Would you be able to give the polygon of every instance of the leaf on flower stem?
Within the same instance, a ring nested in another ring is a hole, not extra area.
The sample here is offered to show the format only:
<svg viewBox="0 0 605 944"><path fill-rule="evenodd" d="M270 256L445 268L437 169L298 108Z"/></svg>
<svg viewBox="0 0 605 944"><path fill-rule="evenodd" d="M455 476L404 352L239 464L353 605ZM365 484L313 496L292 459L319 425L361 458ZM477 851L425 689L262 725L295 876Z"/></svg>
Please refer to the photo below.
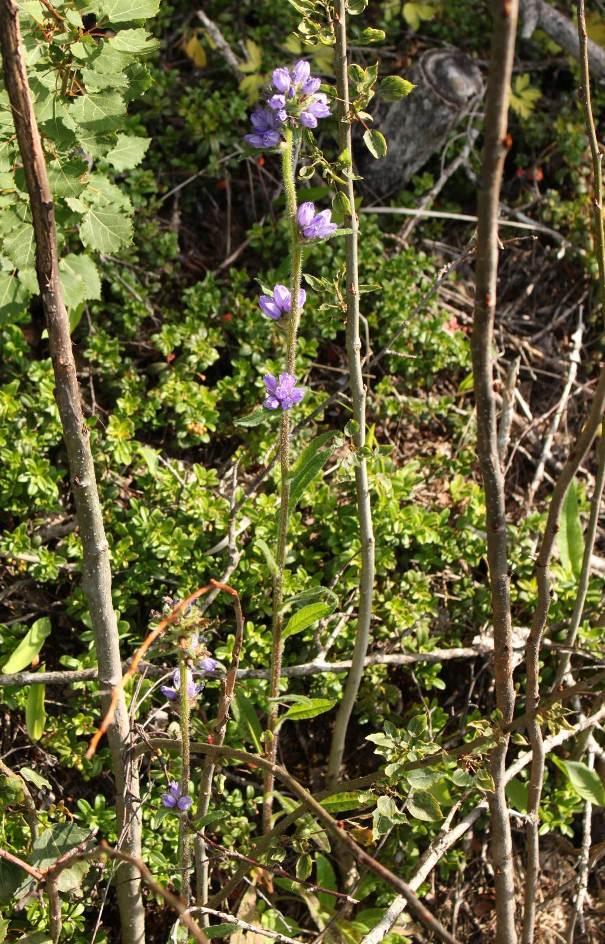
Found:
<svg viewBox="0 0 605 944"><path fill-rule="evenodd" d="M260 407L251 413L233 420L234 425L236 426L248 428L254 427L259 425L267 418L267 411Z"/></svg>
<svg viewBox="0 0 605 944"><path fill-rule="evenodd" d="M244 694L238 687L232 707L234 716L246 741L251 741L259 754L263 753L261 744L263 736L261 726L255 709L251 701Z"/></svg>
<svg viewBox="0 0 605 944"><path fill-rule="evenodd" d="M290 637L303 631L326 616L333 612L334 607L330 604L325 602L317 602L303 607L291 616L282 633L282 641Z"/></svg>
<svg viewBox="0 0 605 944"><path fill-rule="evenodd" d="M292 511L302 497L305 490L321 470L334 450L335 445L332 441L336 438L334 433L328 432L319 435L303 450L292 473L290 483L290 504Z"/></svg>
<svg viewBox="0 0 605 944"><path fill-rule="evenodd" d="M335 700L323 698L309 698L291 706L280 718L280 725L287 721L298 721L305 720L316 717L331 710L336 703Z"/></svg>
<svg viewBox="0 0 605 944"><path fill-rule="evenodd" d="M579 512L577 480L573 479L567 492L559 520L559 529L557 538L561 562L565 570L577 579L580 575L584 550L584 537Z"/></svg>
<svg viewBox="0 0 605 944"><path fill-rule="evenodd" d="M380 159L386 156L387 152L387 143L383 134L377 130L367 129L363 136L363 140L368 150L375 159Z"/></svg>
<svg viewBox="0 0 605 944"><path fill-rule="evenodd" d="M45 704L45 684L33 684L28 687L28 694L25 711L26 727L30 739L35 742L40 739L44 731L46 719Z"/></svg>
<svg viewBox="0 0 605 944"><path fill-rule="evenodd" d="M273 554L267 543L262 538L257 538L255 541L255 546L262 552L270 572L275 577L278 573L278 568Z"/></svg>

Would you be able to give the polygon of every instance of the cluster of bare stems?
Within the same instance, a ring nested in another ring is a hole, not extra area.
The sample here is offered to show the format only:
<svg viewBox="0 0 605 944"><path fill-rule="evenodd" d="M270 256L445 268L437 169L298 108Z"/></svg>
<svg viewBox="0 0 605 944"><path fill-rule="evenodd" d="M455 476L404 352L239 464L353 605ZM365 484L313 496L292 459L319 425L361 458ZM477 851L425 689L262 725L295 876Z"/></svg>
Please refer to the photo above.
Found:
<svg viewBox="0 0 605 944"><path fill-rule="evenodd" d="M523 713L515 717L512 626L502 441L505 416L499 428L494 385L494 325L497 303L499 197L504 163L510 142L507 130L508 102L517 28L518 0L495 0L493 37L486 102L476 245L476 297L472 347L478 451L486 503L487 546L494 631L493 657L496 703L501 721L492 735L430 756L407 767L431 766L489 749L494 790L456 822L457 803L421 858L416 874L407 884L362 848L320 802L326 795L381 785L383 768L354 781L340 781L346 733L365 665L381 662L398 664L477 656L477 648L385 657L368 655L374 579L373 540L367 467L360 461L356 475L362 558L355 648L350 662L328 663L321 659L287 671L302 676L324 671L346 671L348 676L335 728L324 791L314 796L275 760L226 746L224 740L237 678L268 674L238 668L245 624L238 593L226 583L237 564L234 521L228 544L231 559L225 575L192 593L154 628L123 673L115 614L112 606L109 558L90 444L82 407L59 271L53 203L21 48L16 0L0 0L0 41L5 79L27 182L36 239L36 270L47 322L56 387L83 550L84 584L94 629L99 671L43 673L46 683L99 680L105 716L88 750L91 756L104 734L108 736L114 775L120 840L116 849L90 842L64 855L42 872L12 853L0 849L0 858L19 865L47 894L52 939L60 940L61 908L57 882L62 870L79 860L114 863L123 944L144 944L145 932L142 883L162 898L195 940L205 942L209 918L214 915L268 938L294 943L287 935L253 926L221 909L266 850L302 816L311 813L359 868L373 872L398 893L391 906L363 943L379 944L406 907L439 941L456 942L456 938L418 898L416 891L443 856L483 815L489 818L495 890L497 944L533 943L540 871L539 810L545 760L549 752L571 740L584 746L591 764L594 758L593 732L605 716L602 695L603 672L579 684L572 677L571 654L582 618L605 473L605 436L601 437L581 578L566 647L560 655L555 687L547 694L540 690L539 661L551 596L549 570L560 514L570 483L588 455L601 426L605 401L605 366L601 373L583 428L551 494L546 525L536 560L538 598L528 642ZM299 802L298 808L267 827L247 856L219 848L203 828L190 821L194 850L193 863L187 858L180 877L180 897L158 884L142 861L139 774L141 757L185 752L185 739L136 739L125 707L124 682L138 671L153 642L199 598L223 591L233 600L237 629L231 663L222 681L217 715L209 742L186 741L187 757L203 756L197 817L208 813L216 764L238 763L278 780ZM352 210L347 241L347 343L352 399L361 447L365 433L366 386L360 356L356 213ZM603 235L601 158L591 109L588 52L583 0L577 3L583 94L594 175L594 243L601 279L601 300L605 310L605 240ZM516 900L513 849L505 785L525 767L531 768L523 920ZM340 149L351 149L347 68L346 3L340 0L333 10L337 31L337 85ZM542 727L550 707L566 703L576 711L575 723L545 738ZM231 878L210 895L210 850L237 863ZM2 774L19 779L24 798L24 813L34 841L37 834L37 809L26 782L2 763ZM567 940L571 942L586 892L589 856L584 854ZM509 761L510 734L526 729L531 748ZM0 678L1 684L25 684L43 678L39 672ZM587 802L584 823L584 851L590 847L590 807ZM346 909L356 902L354 895L332 892ZM355 206L352 180L344 188L350 207ZM195 871L195 904L191 904L190 874ZM263 868L299 881L284 870Z"/></svg>

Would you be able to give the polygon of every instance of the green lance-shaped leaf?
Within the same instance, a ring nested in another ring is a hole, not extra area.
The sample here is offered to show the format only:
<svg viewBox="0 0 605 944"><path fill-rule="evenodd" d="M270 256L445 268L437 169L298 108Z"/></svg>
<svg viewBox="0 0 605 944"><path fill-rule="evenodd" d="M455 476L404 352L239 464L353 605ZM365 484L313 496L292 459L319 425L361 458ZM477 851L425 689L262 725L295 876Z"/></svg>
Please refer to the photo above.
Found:
<svg viewBox="0 0 605 944"><path fill-rule="evenodd" d="M290 637L303 631L329 614L333 611L333 607L330 603L324 602L316 602L303 607L293 614L288 621L282 633L282 640L284 641Z"/></svg>
<svg viewBox="0 0 605 944"><path fill-rule="evenodd" d="M267 543L262 538L257 538L254 543L262 553L265 558L269 571L274 578L278 573L278 568L277 563L273 554Z"/></svg>
<svg viewBox="0 0 605 944"><path fill-rule="evenodd" d="M332 865L329 859L321 853L316 853L316 876L317 884L327 889L333 890L337 890L337 882L335 873ZM332 896L326 893L318 892L317 896L323 910L330 914L334 912L336 905L336 899Z"/></svg>
<svg viewBox="0 0 605 944"><path fill-rule="evenodd" d="M383 134L376 130L367 129L362 137L365 145L374 158L379 159L384 158L387 153L387 143Z"/></svg>
<svg viewBox="0 0 605 944"><path fill-rule="evenodd" d="M570 484L561 513L559 522L558 543L561 562L567 572L578 578L581 570L584 547L584 540L579 511L577 483L575 479Z"/></svg>
<svg viewBox="0 0 605 944"><path fill-rule="evenodd" d="M297 721L306 720L318 716L331 710L336 703L334 700L323 698L305 698L290 707L280 718L280 725L287 721Z"/></svg>
<svg viewBox="0 0 605 944"><path fill-rule="evenodd" d="M46 616L35 621L3 666L3 672L7 674L13 674L21 671L30 665L39 654L45 640L51 632L51 622Z"/></svg>
<svg viewBox="0 0 605 944"><path fill-rule="evenodd" d="M572 787L579 796L592 804L605 807L605 788L597 772L589 768L585 763L576 761L564 761L556 758L556 764L567 776Z"/></svg>
<svg viewBox="0 0 605 944"><path fill-rule="evenodd" d="M333 441L336 437L333 432L328 432L319 435L303 450L291 474L290 487L290 508L293 510L308 486L319 473L334 450Z"/></svg>
<svg viewBox="0 0 605 944"><path fill-rule="evenodd" d="M68 310L76 307L86 300L93 299L101 299L101 283L97 269L91 257L84 254L69 254L60 261L59 265L66 306Z"/></svg>
<svg viewBox="0 0 605 944"><path fill-rule="evenodd" d="M263 752L261 745L263 735L261 726L255 709L252 703L240 689L237 689L235 698L232 708L234 716L246 740L251 741L259 754Z"/></svg>
<svg viewBox="0 0 605 944"><path fill-rule="evenodd" d="M382 79L379 86L379 92L383 99L390 102L396 101L407 97L414 89L415 85L407 80L399 76L392 75Z"/></svg>
<svg viewBox="0 0 605 944"><path fill-rule="evenodd" d="M33 684L28 687L28 693L25 714L27 732L32 741L38 741L41 737L44 731L46 719L45 704L45 684Z"/></svg>

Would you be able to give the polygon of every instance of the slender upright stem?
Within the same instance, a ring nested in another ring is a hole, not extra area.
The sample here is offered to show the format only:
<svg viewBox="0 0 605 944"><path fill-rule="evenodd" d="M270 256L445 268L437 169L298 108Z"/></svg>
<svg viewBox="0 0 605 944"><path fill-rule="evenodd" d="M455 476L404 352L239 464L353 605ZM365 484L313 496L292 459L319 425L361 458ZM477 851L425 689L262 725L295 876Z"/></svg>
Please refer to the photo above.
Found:
<svg viewBox="0 0 605 944"><path fill-rule="evenodd" d="M112 586L108 544L105 532L88 429L83 413L67 313L60 278L54 207L42 146L29 88L19 26L19 4L14 0L0 0L0 41L5 83L9 97L30 203L36 247L36 271L47 327L55 380L55 392L67 454L72 488L83 551L83 589L90 612L98 665L103 709L107 708L112 700L112 692L120 686L122 676L117 621L112 601ZM140 874L130 859L140 857L141 827L138 777L135 766L128 760L130 728L124 694L120 689L113 718L107 732L115 781L118 828L126 855L118 867L116 884L123 944L143 944L145 936Z"/></svg>
<svg viewBox="0 0 605 944"><path fill-rule="evenodd" d="M602 420L605 403L605 364L601 369L599 380L588 416L576 443L553 489L543 537L536 563L536 574L538 597L527 643L526 658L526 709L534 715L528 726L528 734L533 753L528 794L527 856L524 921L522 938L523 944L533 944L536 913L536 894L539 877L539 810L544 776L545 752L539 719L535 715L540 699L540 649L550 607L551 587L549 566L558 530L559 517L571 482L592 444ZM584 0L578 0L577 7L581 60L582 87L587 131L593 163L594 184L593 209L595 247L599 268L601 301L605 311L605 239L602 216L603 188L601 163L591 106L589 65ZM583 608L583 600L575 603ZM579 614L575 610L573 619L577 619ZM578 597L583 592L580 586Z"/></svg>
<svg viewBox="0 0 605 944"><path fill-rule="evenodd" d="M336 718L327 769L327 784L335 784L340 774L349 721L355 704L362 677L370 636L375 569L373 524L369 488L367 460L360 455L355 470L356 499L361 547L358 617L352 663ZM361 355L358 262L358 220L355 208L355 196L351 166L348 167L345 185L340 188L348 204L348 227L352 230L346 237L346 300L347 306L346 345L353 414L356 427L354 442L358 450L364 449L366 434L366 388L363 377ZM339 0L336 21L336 77L339 150L352 155L352 138L350 116L347 51L346 1Z"/></svg>
<svg viewBox="0 0 605 944"><path fill-rule="evenodd" d="M182 796L189 796L190 766L190 701L188 689L189 675L187 657L184 651L179 654L179 676L180 680L179 697L179 707L181 738L181 778L180 787ZM181 811L179 825L179 860L181 897L187 908L190 902L190 885L191 851L189 830L190 818L188 811Z"/></svg>
<svg viewBox="0 0 605 944"><path fill-rule="evenodd" d="M280 502L276 562L277 568L273 583L271 676L269 695L270 699L265 740L265 750L267 759L274 764L277 754L277 730L279 710L277 699L280 689L283 648L282 634L283 626L283 588L287 557L287 544L289 517L290 481L290 442L291 428L289 412L285 410L282 415L279 438L280 444ZM294 376L296 365L296 345L301 315L300 296L302 272L302 246L297 221L297 206L295 172L295 141L292 129L287 128L284 133L284 142L282 146L282 171L286 200L286 213L289 227L291 271L290 288L292 301L287 333L286 362L286 371ZM267 769L264 779L263 829L266 833L271 827L274 777L271 770Z"/></svg>
<svg viewBox="0 0 605 944"><path fill-rule="evenodd" d="M494 389L493 340L498 268L498 211L504 161L511 141L507 133L508 108L518 12L518 0L494 0L492 41L484 123L484 142L478 205L476 295L472 341L473 374L477 419L477 447L486 501L487 549L494 633L494 664L496 703L505 723L512 719L515 700L512 654L512 627L510 603L504 478L499 457ZM505 792L505 764L509 738L503 734L491 756L491 771L495 787L490 801L491 819L491 848L494 865L496 897L496 944L516 944L514 882L510 821Z"/></svg>

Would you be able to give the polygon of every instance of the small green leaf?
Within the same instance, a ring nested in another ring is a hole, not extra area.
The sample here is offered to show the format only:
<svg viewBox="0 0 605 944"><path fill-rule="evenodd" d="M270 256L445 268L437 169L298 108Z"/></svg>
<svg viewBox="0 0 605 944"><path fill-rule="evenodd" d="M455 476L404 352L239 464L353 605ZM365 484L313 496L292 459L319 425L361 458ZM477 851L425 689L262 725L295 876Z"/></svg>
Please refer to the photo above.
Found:
<svg viewBox="0 0 605 944"><path fill-rule="evenodd" d="M312 865L313 865L311 857L308 853L304 853L298 857L296 864L296 877L301 880L304 881L309 878L312 870Z"/></svg>
<svg viewBox="0 0 605 944"><path fill-rule="evenodd" d="M379 87L379 91L381 95L386 101L393 102L407 97L413 90L416 86L407 80L399 76L392 75L384 78L381 82Z"/></svg>
<svg viewBox="0 0 605 944"><path fill-rule="evenodd" d="M558 543L561 562L565 570L577 579L581 571L584 548L584 539L579 512L577 483L575 479L570 484L563 506L559 522Z"/></svg>
<svg viewBox="0 0 605 944"><path fill-rule="evenodd" d="M250 428L260 425L267 417L267 412L263 407L255 410L251 413L233 420L234 425L239 427Z"/></svg>
<svg viewBox="0 0 605 944"><path fill-rule="evenodd" d="M384 158L387 152L387 143L383 134L376 130L367 129L363 136L363 140L368 150L374 158L379 159Z"/></svg>
<svg viewBox="0 0 605 944"><path fill-rule="evenodd" d="M386 35L384 30L368 27L361 31L361 38L363 42L368 43L380 42L384 40Z"/></svg>
<svg viewBox="0 0 605 944"><path fill-rule="evenodd" d="M297 611L291 616L282 633L282 640L284 641L288 638L303 631L329 614L333 611L333 606L325 602L316 602L303 607Z"/></svg>
<svg viewBox="0 0 605 944"><path fill-rule="evenodd" d="M99 0L99 13L106 18L112 23L131 22L145 19L153 17L157 14L160 8L160 0Z"/></svg>
<svg viewBox="0 0 605 944"><path fill-rule="evenodd" d="M126 53L135 54L139 57L146 54L150 54L157 49L159 44L157 40L153 39L144 28L137 28L133 29L122 29L113 37L109 39L110 46L119 52Z"/></svg>
<svg viewBox="0 0 605 944"><path fill-rule="evenodd" d="M558 760L557 764L566 774L572 787L579 796L592 804L605 807L605 788L597 772L589 768L585 763L576 761L564 761Z"/></svg>
<svg viewBox="0 0 605 944"><path fill-rule="evenodd" d="M45 703L45 684L33 684L29 686L25 712L26 726L29 737L34 742L39 740L43 734L46 720Z"/></svg>
<svg viewBox="0 0 605 944"><path fill-rule="evenodd" d="M85 254L69 254L60 260L59 266L67 310L75 308L86 300L101 299L101 283L97 269L91 257Z"/></svg>
<svg viewBox="0 0 605 944"><path fill-rule="evenodd" d="M132 220L122 212L109 206L91 206L86 210L79 228L80 236L84 245L89 248L105 254L111 254L130 242L132 235Z"/></svg>
<svg viewBox="0 0 605 944"><path fill-rule="evenodd" d="M204 932L209 939L220 938L227 936L238 930L238 924L231 922L225 922L204 929Z"/></svg>
<svg viewBox="0 0 605 944"><path fill-rule="evenodd" d="M317 884L327 889L333 890L337 890L337 882L335 873L332 865L329 859L321 853L317 853L315 858L316 860L316 880ZM318 892L317 896L323 910L330 914L334 912L336 905L336 899L332 896L326 893Z"/></svg>
<svg viewBox="0 0 605 944"><path fill-rule="evenodd" d="M52 791L52 787L49 781L38 773L27 767L22 767L18 770L19 775L39 789L45 788Z"/></svg>
<svg viewBox="0 0 605 944"><path fill-rule="evenodd" d="M331 710L336 703L334 700L323 698L308 698L303 701L293 705L280 717L280 724L286 721L297 721L306 720L318 716Z"/></svg>
<svg viewBox="0 0 605 944"><path fill-rule="evenodd" d="M507 783L505 790L507 798L514 809L520 812L527 812L528 806L528 802L529 788L528 783L523 781L518 778L514 778Z"/></svg>
<svg viewBox="0 0 605 944"><path fill-rule="evenodd" d="M45 640L51 632L51 622L46 616L34 622L25 636L3 666L3 672L7 674L14 674L28 667L38 655Z"/></svg>
<svg viewBox="0 0 605 944"><path fill-rule="evenodd" d="M348 791L327 797L321 801L321 805L331 813L336 813L354 810L358 810L362 807L375 803L374 795L364 792Z"/></svg>

